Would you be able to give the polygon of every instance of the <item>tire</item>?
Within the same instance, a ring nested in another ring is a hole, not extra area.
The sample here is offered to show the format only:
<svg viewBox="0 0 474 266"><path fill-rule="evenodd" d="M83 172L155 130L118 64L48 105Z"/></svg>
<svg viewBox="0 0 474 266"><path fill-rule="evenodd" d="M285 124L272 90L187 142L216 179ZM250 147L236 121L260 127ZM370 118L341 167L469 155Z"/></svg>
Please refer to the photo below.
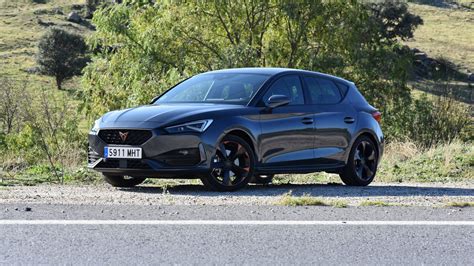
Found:
<svg viewBox="0 0 474 266"><path fill-rule="evenodd" d="M227 135L222 139L217 148L211 163L211 172L207 175L201 178L204 185L207 189L218 191L235 191L247 185L253 176L255 163L255 156L253 151L249 144L246 141L239 137L234 135Z"/></svg>
<svg viewBox="0 0 474 266"><path fill-rule="evenodd" d="M375 177L377 169L378 159L378 151L376 146L373 141L369 138L365 136L360 136L354 143L351 149L349 156L348 161L346 165L340 173L340 177L344 184L351 186L366 186L370 184Z"/></svg>
<svg viewBox="0 0 474 266"><path fill-rule="evenodd" d="M272 181L274 177L274 174L265 174L267 175L261 174L255 174L250 182L250 183L259 184L270 184Z"/></svg>
<svg viewBox="0 0 474 266"><path fill-rule="evenodd" d="M133 187L140 184L144 182L146 178L134 177L129 177L125 178L124 176L120 176L104 175L104 180L108 183L114 187Z"/></svg>

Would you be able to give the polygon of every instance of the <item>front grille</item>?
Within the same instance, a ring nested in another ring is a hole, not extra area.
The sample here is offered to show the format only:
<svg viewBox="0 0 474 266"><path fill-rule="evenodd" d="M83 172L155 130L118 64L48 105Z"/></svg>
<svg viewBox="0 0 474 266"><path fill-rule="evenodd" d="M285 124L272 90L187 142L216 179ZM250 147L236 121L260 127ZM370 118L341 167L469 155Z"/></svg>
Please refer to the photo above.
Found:
<svg viewBox="0 0 474 266"><path fill-rule="evenodd" d="M151 167L147 164L139 160L122 160L122 167L120 163L121 160L117 159L107 159L106 161L102 161L95 167L98 168L111 168L132 169L151 169Z"/></svg>
<svg viewBox="0 0 474 266"><path fill-rule="evenodd" d="M100 130L98 135L102 140L108 144L114 144L135 145L140 145L144 143L152 137L152 132L149 130ZM126 137L123 136L126 135Z"/></svg>

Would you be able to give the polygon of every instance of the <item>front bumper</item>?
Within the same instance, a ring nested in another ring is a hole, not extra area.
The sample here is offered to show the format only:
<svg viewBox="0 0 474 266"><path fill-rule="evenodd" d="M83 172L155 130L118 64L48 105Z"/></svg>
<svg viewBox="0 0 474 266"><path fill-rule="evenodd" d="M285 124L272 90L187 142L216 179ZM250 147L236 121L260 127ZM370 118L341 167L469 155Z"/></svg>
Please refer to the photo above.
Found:
<svg viewBox="0 0 474 266"><path fill-rule="evenodd" d="M98 134L89 134L89 144L88 167L97 171L113 175L128 175L136 177L185 178L197 178L206 175L210 172L210 159L214 151L213 145L206 145L200 134L167 134L158 130L115 129L102 129L101 130L108 131L107 135L101 134L100 130ZM143 159L105 159L103 152L105 146L122 146L141 147ZM116 136L113 135L119 131L129 132L129 138L135 140L133 134L145 131L149 134L143 142L124 143Z"/></svg>

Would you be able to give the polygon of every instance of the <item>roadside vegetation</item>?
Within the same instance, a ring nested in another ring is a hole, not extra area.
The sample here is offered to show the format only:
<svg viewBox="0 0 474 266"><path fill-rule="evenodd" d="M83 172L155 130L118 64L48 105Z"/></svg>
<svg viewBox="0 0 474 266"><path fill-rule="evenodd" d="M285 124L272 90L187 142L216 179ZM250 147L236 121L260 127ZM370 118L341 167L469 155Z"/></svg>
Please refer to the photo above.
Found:
<svg viewBox="0 0 474 266"><path fill-rule="evenodd" d="M474 207L474 202L451 202L446 204L447 207L461 207L459 208L468 207Z"/></svg>
<svg viewBox="0 0 474 266"><path fill-rule="evenodd" d="M98 0L30 0L0 1L0 185L77 182L96 183L100 175L86 170L87 132L93 121L107 111L146 103L172 85L196 73L220 68L254 66L271 66L301 68L334 74L355 82L369 101L383 112L382 126L387 140L386 151L376 180L386 182L441 182L474 181L474 135L471 85L468 72L474 68L471 56L474 48L468 25L472 24L472 12L469 7L456 8L427 5L417 1L408 5L396 1L350 3L346 1L260 2L200 2L194 3L170 2L155 4L151 1L125 1L121 4ZM274 183L299 182L340 182L338 176L326 174L278 176ZM439 34L434 30L440 22L443 26ZM420 60L420 50L429 55ZM55 62L67 62L61 66Z"/></svg>
<svg viewBox="0 0 474 266"><path fill-rule="evenodd" d="M347 201L343 200L326 200L322 198L315 197L308 195L296 196L292 195L291 191L281 197L280 201L278 203L279 205L290 206L331 206L337 208L346 208L348 205Z"/></svg>

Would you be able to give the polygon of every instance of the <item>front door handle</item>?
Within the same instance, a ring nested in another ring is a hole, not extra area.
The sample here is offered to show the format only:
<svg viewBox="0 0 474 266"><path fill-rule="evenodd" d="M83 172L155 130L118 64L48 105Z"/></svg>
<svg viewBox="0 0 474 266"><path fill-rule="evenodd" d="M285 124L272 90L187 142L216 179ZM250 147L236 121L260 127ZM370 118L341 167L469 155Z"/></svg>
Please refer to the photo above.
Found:
<svg viewBox="0 0 474 266"><path fill-rule="evenodd" d="M302 119L302 123L305 124L312 124L314 122L313 118L309 117L306 117Z"/></svg>
<svg viewBox="0 0 474 266"><path fill-rule="evenodd" d="M355 119L352 117L345 117L344 120L345 123L350 123L348 124L353 123L355 122Z"/></svg>

